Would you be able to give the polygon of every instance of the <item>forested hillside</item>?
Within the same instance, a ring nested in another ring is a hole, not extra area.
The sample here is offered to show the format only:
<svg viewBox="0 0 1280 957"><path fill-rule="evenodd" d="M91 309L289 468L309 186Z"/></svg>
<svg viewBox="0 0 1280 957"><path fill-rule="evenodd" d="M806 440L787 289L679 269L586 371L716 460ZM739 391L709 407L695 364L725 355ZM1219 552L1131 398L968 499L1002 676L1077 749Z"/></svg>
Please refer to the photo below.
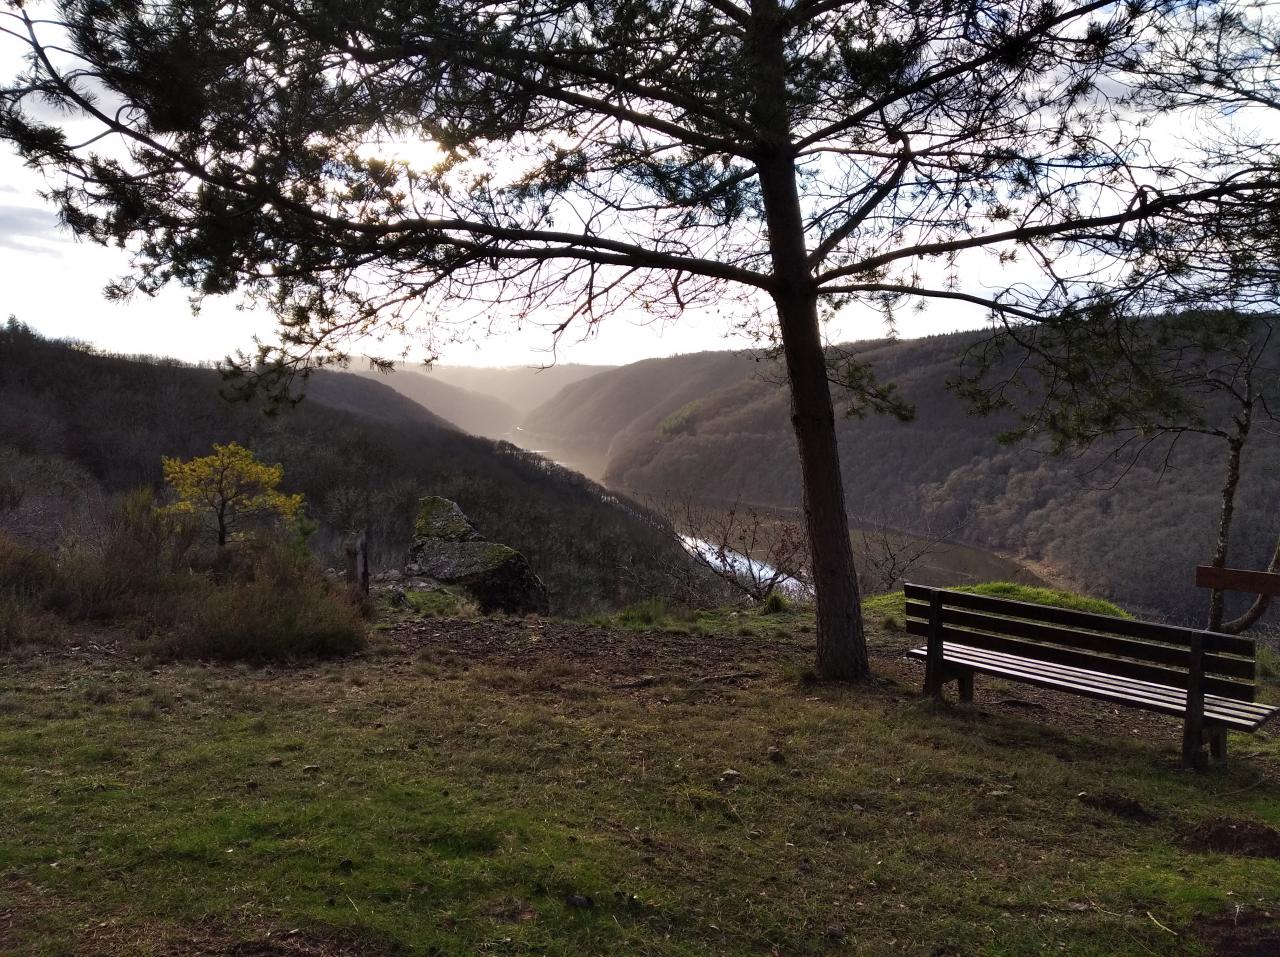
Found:
<svg viewBox="0 0 1280 957"><path fill-rule="evenodd" d="M385 385L349 374L323 373L311 378L307 400L270 418L251 405L224 401L216 371L169 363L94 354L82 348L44 340L13 324L0 332L0 525L9 534L49 544L88 531L113 495L139 486L160 487L162 455L186 458L209 453L212 443L240 442L265 461L284 465L286 491L304 493L309 514L320 526L312 541L323 559L336 564L343 530L368 522L377 563L398 565L409 537L417 497L437 493L458 501L484 535L520 549L549 587L554 611L577 612L623 604L671 589L674 575L684 587L694 573L683 551L642 513L585 479L515 447L463 434Z"/></svg>
<svg viewBox="0 0 1280 957"><path fill-rule="evenodd" d="M359 375L374 379L419 404L460 430L476 435L495 439L508 438L522 417L514 407L493 396L450 385L431 372L421 371L402 365L390 372L360 371Z"/></svg>
<svg viewBox="0 0 1280 957"><path fill-rule="evenodd" d="M1030 448L1002 448L994 437L1007 422L972 416L946 386L972 333L908 341L859 343L857 352L917 405L916 421L906 424L884 417L842 420L839 424L844 483L852 516L905 529L960 527L962 540L1048 564L1060 577L1140 611L1186 621L1201 619L1207 598L1191 586L1194 565L1210 557L1223 469L1220 449L1209 442L1183 439L1163 469L1164 446L1156 447L1111 489L1111 478L1089 472L1090 461L1050 457ZM595 460L607 485L645 495L690 494L706 500L735 500L787 507L798 507L800 483L786 393L776 369L741 354L709 353L641 362L601 374L565 390L525 421L547 453ZM1265 435L1246 453L1232 563L1260 567L1268 560L1277 533L1274 498L1280 478L1280 443Z"/></svg>

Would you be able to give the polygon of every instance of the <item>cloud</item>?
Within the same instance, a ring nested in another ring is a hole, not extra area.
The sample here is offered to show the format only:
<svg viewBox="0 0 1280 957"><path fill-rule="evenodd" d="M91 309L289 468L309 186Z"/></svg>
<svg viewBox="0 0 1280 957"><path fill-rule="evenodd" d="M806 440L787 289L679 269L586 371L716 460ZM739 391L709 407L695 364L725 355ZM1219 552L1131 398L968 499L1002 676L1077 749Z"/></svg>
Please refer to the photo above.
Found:
<svg viewBox="0 0 1280 957"><path fill-rule="evenodd" d="M56 249L50 248L48 244L66 242L67 237L59 231L57 217L45 208L0 204L0 247L26 252L49 255L61 255Z"/></svg>

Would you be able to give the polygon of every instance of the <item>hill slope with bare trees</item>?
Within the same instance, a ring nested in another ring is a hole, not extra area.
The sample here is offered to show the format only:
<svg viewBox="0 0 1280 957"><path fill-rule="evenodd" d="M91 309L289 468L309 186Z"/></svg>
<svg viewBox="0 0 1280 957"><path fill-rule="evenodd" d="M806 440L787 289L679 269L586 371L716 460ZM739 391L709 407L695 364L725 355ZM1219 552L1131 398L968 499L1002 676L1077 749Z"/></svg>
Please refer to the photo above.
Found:
<svg viewBox="0 0 1280 957"><path fill-rule="evenodd" d="M839 421L843 477L850 513L861 520L907 530L957 528L962 542L1015 555L1050 568L1059 578L1139 611L1191 623L1202 618L1207 598L1191 586L1193 567L1211 554L1223 465L1215 447L1189 438L1178 443L1166 464L1163 446L1139 461L1118 481L1094 459L1056 458L1026 447L1001 447L995 436L1008 422L972 416L947 386L973 333L904 341L859 342L853 349L916 405L916 420L906 424L882 416ZM564 390L524 421L525 429L549 455L593 463L608 486L643 495L690 495L705 501L742 501L786 509L800 506L799 468L788 421L790 400L772 363L735 353L705 353L642 362L599 374ZM1264 566L1274 544L1273 476L1280 475L1280 443L1263 439L1246 454L1244 491L1232 547L1232 564Z"/></svg>
<svg viewBox="0 0 1280 957"><path fill-rule="evenodd" d="M305 495L309 517L319 526L310 543L329 564L340 564L341 538L350 527L369 527L375 564L394 567L403 561L418 496L435 493L457 501L482 533L522 551L550 591L554 611L571 614L619 606L671 590L671 576L696 576L686 554L649 515L581 476L508 444L467 435L383 384L360 376L325 372L311 377L304 402L269 417L247 402L229 403L220 397L221 378L215 371L168 362L95 354L81 347L44 340L14 322L0 329L0 533L46 545L87 532L115 497L136 487L160 488L162 456L185 458L208 454L213 444L235 441L253 450L261 461L284 465L284 490Z"/></svg>

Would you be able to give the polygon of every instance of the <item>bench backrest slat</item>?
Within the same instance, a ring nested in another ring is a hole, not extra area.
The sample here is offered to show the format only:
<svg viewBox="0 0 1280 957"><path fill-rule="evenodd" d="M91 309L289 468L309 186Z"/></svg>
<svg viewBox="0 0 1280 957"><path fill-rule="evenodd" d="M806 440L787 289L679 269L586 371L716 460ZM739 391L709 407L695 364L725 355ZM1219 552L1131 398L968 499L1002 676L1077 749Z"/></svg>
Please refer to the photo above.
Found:
<svg viewBox="0 0 1280 957"><path fill-rule="evenodd" d="M941 627L943 639L977 648L1022 656L1035 660L1185 689L1190 685L1191 638L1199 634L1204 642L1204 692L1243 701L1254 701L1256 670L1253 640L1035 604L905 584L908 633L928 637L929 601L936 593L942 601Z"/></svg>
<svg viewBox="0 0 1280 957"><path fill-rule="evenodd" d="M1184 689L1189 688L1189 671L1062 647L945 625L941 628L943 640L983 649L1016 655L1038 661L1059 664ZM1254 684L1206 675L1202 682L1205 692L1239 700L1253 700ZM908 619L907 631L927 638L927 623Z"/></svg>
<svg viewBox="0 0 1280 957"><path fill-rule="evenodd" d="M1163 665L1185 670L1189 667L1191 653L1189 648L1061 627L1044 623L944 607L942 613L942 624L973 629L1107 655ZM1206 674L1254 681L1256 666L1253 659L1219 654L1205 654L1203 658ZM907 603L907 617L927 620L928 606L917 603Z"/></svg>
<svg viewBox="0 0 1280 957"><path fill-rule="evenodd" d="M969 593L943 590L945 606L988 612L1142 640L1180 645L1189 649L1193 635L1202 635L1205 652L1232 654L1253 658L1255 654L1254 642L1248 638L1198 630L1034 604ZM906 583L904 590L907 598L928 602L934 589Z"/></svg>

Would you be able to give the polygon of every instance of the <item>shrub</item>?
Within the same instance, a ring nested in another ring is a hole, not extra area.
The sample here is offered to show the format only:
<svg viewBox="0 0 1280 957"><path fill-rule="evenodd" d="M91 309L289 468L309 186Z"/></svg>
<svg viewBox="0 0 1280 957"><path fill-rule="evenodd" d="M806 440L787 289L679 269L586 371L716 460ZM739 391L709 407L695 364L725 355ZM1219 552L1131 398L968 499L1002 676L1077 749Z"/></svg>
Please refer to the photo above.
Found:
<svg viewBox="0 0 1280 957"><path fill-rule="evenodd" d="M760 606L760 613L766 615L773 615L787 613L790 609L790 604L784 595L777 591L772 591L764 600Z"/></svg>
<svg viewBox="0 0 1280 957"><path fill-rule="evenodd" d="M0 533L0 593L15 595L30 599L43 595L57 575L57 567L52 556L43 550L18 543Z"/></svg>
<svg viewBox="0 0 1280 957"><path fill-rule="evenodd" d="M154 584L165 576L180 571L187 567L200 530L193 517L167 509L157 508L152 491L142 487L126 494L116 504L109 517L100 548L103 562L118 569L135 583Z"/></svg>
<svg viewBox="0 0 1280 957"><path fill-rule="evenodd" d="M363 648L366 636L361 607L345 585L329 582L302 545L296 528L243 541L223 550L214 573L199 573L188 567L198 527L188 518L155 508L151 494L144 490L122 497L96 540L80 542L55 557L0 536L0 652L21 645L58 640L65 632L65 622L84 620L128 622L153 643L155 652L168 657L193 657L259 662L346 655Z"/></svg>
<svg viewBox="0 0 1280 957"><path fill-rule="evenodd" d="M26 546L0 535L0 653L25 645L56 643L66 631L62 622L46 610L45 603L50 588L58 576L58 570L52 556L40 549Z"/></svg>
<svg viewBox="0 0 1280 957"><path fill-rule="evenodd" d="M44 605L68 620L110 621L151 614L152 606L183 585L198 528L188 516L170 514L156 507L150 489L139 489L122 496L113 506L97 539L77 542L61 552L55 571L47 578Z"/></svg>
<svg viewBox="0 0 1280 957"><path fill-rule="evenodd" d="M642 627L646 628L655 627L665 621L668 616L667 604L663 598L651 598L628 606L618 615L618 620L621 625L628 627Z"/></svg>
<svg viewBox="0 0 1280 957"><path fill-rule="evenodd" d="M298 555L287 543L274 538L257 540L238 546L228 574L217 581L200 577L178 595L168 612L172 627L164 637L155 639L155 650L164 656L245 661L254 663L343 656L357 652L366 645L366 629L359 610L349 599L341 585L328 581L311 558Z"/></svg>
<svg viewBox="0 0 1280 957"><path fill-rule="evenodd" d="M89 547L81 545L62 553L56 566L56 573L50 580L43 596L43 602L46 607L68 621L90 620L100 622L116 620L127 616L135 610L137 603L131 591L128 571L110 563Z"/></svg>
<svg viewBox="0 0 1280 957"><path fill-rule="evenodd" d="M0 592L0 652L7 652L21 646L58 643L65 633L65 626L57 617L45 611L30 599L15 592Z"/></svg>

